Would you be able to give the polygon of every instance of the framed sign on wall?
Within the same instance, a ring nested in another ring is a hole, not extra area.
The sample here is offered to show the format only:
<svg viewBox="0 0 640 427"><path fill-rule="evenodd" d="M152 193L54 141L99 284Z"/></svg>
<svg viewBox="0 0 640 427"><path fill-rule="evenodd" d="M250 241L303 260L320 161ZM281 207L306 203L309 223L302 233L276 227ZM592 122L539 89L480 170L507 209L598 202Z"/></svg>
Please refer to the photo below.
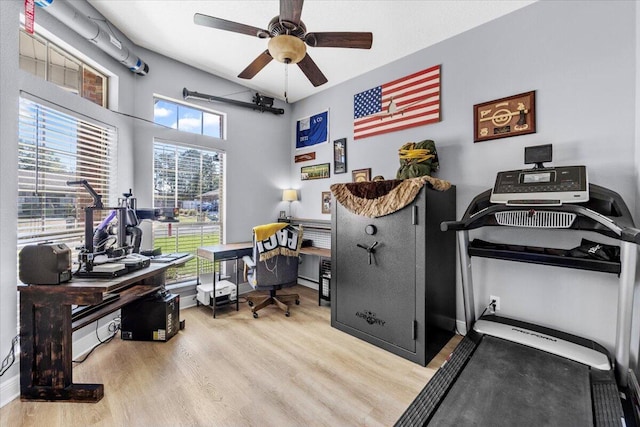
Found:
<svg viewBox="0 0 640 427"><path fill-rule="evenodd" d="M535 108L535 91L524 93L488 102L474 105L474 142L479 142L487 140L495 139L532 133L536 133Z"/></svg>

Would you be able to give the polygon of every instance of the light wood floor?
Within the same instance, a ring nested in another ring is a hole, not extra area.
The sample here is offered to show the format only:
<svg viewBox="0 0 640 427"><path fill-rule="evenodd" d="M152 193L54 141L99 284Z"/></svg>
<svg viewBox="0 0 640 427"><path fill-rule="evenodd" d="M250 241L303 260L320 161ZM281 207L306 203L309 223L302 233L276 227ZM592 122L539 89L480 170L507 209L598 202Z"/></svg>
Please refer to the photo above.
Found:
<svg viewBox="0 0 640 427"><path fill-rule="evenodd" d="M301 295L301 305L291 307L291 317L272 307L262 310L258 319L253 318L246 304L240 304L240 312L225 307L214 320L208 307L195 307L182 310L181 319L186 319L186 328L166 343L122 341L119 337L95 350L83 364L74 366L74 383L104 383L105 397L97 403L23 402L17 399L0 409L0 426L7 426L264 426L391 426L409 405L461 338L455 336L426 369L335 329L330 326L330 306L317 306L317 291L301 286L292 289Z"/></svg>

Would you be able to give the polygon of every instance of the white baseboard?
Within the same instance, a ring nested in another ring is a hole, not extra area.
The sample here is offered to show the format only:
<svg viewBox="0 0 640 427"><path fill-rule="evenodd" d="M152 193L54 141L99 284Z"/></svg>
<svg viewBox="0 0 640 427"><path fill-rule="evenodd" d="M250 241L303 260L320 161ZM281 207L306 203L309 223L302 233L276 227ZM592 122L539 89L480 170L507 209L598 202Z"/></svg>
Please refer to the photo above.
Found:
<svg viewBox="0 0 640 427"><path fill-rule="evenodd" d="M20 392L20 377L19 372L12 377L0 382L0 408L4 406L13 400L19 398Z"/></svg>
<svg viewBox="0 0 640 427"><path fill-rule="evenodd" d="M466 335L466 324L464 321L460 320L456 320L456 324L457 332L462 335Z"/></svg>

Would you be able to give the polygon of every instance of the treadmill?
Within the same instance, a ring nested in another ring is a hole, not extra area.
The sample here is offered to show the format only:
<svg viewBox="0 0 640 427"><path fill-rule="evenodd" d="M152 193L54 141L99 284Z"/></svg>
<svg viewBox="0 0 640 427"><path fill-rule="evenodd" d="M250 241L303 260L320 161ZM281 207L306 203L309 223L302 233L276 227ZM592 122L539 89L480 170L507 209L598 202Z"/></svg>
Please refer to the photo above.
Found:
<svg viewBox="0 0 640 427"><path fill-rule="evenodd" d="M636 425L631 400L629 360L635 271L640 232L634 225L629 209L618 194L608 189L588 183L584 166L545 169L539 165L535 169L499 172L494 188L476 196L460 221L443 222L440 229L457 231L467 334L442 366L396 422L396 426L446 425L505 426L629 426ZM612 273L619 275L619 285L615 358L611 358L606 349L593 341L548 328L496 315L481 316L476 322L471 267L471 256L483 257ZM570 256L564 250L494 243L477 240L469 241L469 231L486 226L567 229L593 231L620 241L619 256L609 260Z"/></svg>

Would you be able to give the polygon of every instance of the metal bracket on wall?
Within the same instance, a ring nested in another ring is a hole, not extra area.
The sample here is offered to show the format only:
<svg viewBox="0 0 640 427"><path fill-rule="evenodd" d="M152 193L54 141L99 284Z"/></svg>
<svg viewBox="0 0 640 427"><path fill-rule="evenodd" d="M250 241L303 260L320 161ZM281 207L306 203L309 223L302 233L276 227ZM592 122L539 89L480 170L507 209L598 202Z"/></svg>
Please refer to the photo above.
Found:
<svg viewBox="0 0 640 427"><path fill-rule="evenodd" d="M284 109L280 108L274 108L264 100L271 99L257 94L254 98L255 103L251 103L235 100L220 97L212 95L203 94L186 89L188 88L183 88L183 99L193 98L211 102L217 102L226 103L262 112L266 111L278 115L284 114Z"/></svg>

